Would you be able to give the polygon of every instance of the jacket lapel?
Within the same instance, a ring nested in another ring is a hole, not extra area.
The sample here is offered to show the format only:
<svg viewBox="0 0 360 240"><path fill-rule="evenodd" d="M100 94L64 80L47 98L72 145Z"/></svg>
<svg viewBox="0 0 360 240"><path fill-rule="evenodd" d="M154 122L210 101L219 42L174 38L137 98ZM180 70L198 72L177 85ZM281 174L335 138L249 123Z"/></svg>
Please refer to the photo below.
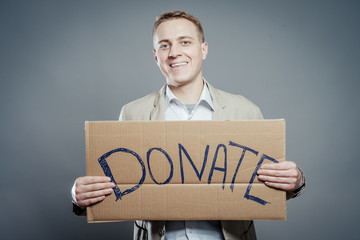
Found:
<svg viewBox="0 0 360 240"><path fill-rule="evenodd" d="M225 101L222 101L222 97L216 88L214 88L211 84L207 83L212 99L214 108L214 111L212 116L212 120L229 120L226 113L226 106L223 104L221 104Z"/></svg>
<svg viewBox="0 0 360 240"><path fill-rule="evenodd" d="M165 119L166 100L165 89L166 91L166 85L159 90L159 91L154 101L154 107L152 111L150 113L149 120L154 121L164 121Z"/></svg>

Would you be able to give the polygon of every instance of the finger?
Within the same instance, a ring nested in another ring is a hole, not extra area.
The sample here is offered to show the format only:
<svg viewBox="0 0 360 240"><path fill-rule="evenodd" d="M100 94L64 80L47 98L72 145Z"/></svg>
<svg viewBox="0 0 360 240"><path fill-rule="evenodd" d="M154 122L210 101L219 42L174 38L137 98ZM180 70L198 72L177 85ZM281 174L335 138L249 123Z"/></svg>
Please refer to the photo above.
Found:
<svg viewBox="0 0 360 240"><path fill-rule="evenodd" d="M265 169L282 170L294 169L296 168L296 164L293 162L289 161L286 161L278 163L262 164L260 167L260 169Z"/></svg>
<svg viewBox="0 0 360 240"><path fill-rule="evenodd" d="M109 183L98 183L86 185L81 185L77 186L75 190L76 194L80 194L82 193L96 191L105 189L109 188L110 189L114 187L116 185L112 182L107 182Z"/></svg>
<svg viewBox="0 0 360 240"><path fill-rule="evenodd" d="M297 179L295 178L280 177L276 177L263 175L260 175L258 176L259 180L266 182L280 183L287 184L293 184L295 185L297 181Z"/></svg>
<svg viewBox="0 0 360 240"><path fill-rule="evenodd" d="M259 176L262 175L278 177L290 177L297 178L298 175L296 169L286 170L275 170L260 169L257 173Z"/></svg>
<svg viewBox="0 0 360 240"><path fill-rule="evenodd" d="M100 183L105 182L109 182L112 180L108 177L104 176L84 176L86 177L81 177L76 180L76 183L79 184L88 185L86 184Z"/></svg>
<svg viewBox="0 0 360 240"><path fill-rule="evenodd" d="M108 195L112 193L114 191L110 188L106 188L108 189L105 189L97 191L87 192L81 193L76 195L77 201L82 201L94 198L96 198Z"/></svg>
<svg viewBox="0 0 360 240"><path fill-rule="evenodd" d="M278 190L290 191L294 189L294 185L290 184L280 183L269 182L265 182L265 186L266 185L273 188L280 189Z"/></svg>
<svg viewBox="0 0 360 240"><path fill-rule="evenodd" d="M83 200L78 201L78 205L81 207L87 207L96 203L103 201L105 198L105 196L101 196L99 197Z"/></svg>

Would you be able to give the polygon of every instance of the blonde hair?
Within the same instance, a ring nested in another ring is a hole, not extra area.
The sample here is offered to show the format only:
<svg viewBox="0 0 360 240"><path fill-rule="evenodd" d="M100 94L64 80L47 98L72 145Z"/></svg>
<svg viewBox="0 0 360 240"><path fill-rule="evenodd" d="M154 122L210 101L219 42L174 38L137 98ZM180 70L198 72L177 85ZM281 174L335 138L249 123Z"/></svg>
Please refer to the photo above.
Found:
<svg viewBox="0 0 360 240"><path fill-rule="evenodd" d="M203 42L205 41L203 29L200 22L197 18L190 14L182 11L170 11L172 12L167 12L162 14L157 17L156 16L156 20L153 26L153 30L152 34L154 37L155 32L160 24L166 21L172 20L175 19L184 19L188 20L193 23L196 27L198 31L199 35L199 39Z"/></svg>

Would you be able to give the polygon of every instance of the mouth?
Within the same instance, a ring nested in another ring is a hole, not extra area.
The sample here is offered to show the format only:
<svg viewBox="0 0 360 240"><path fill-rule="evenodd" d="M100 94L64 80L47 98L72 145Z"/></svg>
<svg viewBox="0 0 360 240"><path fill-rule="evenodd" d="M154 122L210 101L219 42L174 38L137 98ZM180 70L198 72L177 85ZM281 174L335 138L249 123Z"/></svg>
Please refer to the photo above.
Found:
<svg viewBox="0 0 360 240"><path fill-rule="evenodd" d="M176 63L170 64L171 69L172 68L175 68L181 66L183 66L189 63L187 62L178 62L180 63Z"/></svg>

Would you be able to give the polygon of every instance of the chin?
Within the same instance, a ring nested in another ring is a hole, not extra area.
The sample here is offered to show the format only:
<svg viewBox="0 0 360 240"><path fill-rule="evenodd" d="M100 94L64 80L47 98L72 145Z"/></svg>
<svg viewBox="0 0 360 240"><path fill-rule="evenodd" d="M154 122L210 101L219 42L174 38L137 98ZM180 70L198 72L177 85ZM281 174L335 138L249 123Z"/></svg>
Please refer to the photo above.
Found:
<svg viewBox="0 0 360 240"><path fill-rule="evenodd" d="M172 86L177 87L184 85L185 85L191 82L191 81L187 79L181 80L183 79L178 79L170 81L167 83Z"/></svg>
<svg viewBox="0 0 360 240"><path fill-rule="evenodd" d="M192 82L192 78L190 76L186 76L182 75L184 76L180 76L172 77L170 81L170 82L176 84L185 84L187 83Z"/></svg>

